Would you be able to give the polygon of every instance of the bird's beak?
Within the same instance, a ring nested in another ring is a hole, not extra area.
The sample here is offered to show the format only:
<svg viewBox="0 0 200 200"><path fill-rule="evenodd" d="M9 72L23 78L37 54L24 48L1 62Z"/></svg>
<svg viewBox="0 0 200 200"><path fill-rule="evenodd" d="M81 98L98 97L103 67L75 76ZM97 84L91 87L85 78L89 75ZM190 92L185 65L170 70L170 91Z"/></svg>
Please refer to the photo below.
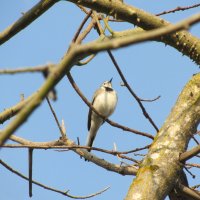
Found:
<svg viewBox="0 0 200 200"><path fill-rule="evenodd" d="M113 78L111 78L109 82L111 83Z"/></svg>

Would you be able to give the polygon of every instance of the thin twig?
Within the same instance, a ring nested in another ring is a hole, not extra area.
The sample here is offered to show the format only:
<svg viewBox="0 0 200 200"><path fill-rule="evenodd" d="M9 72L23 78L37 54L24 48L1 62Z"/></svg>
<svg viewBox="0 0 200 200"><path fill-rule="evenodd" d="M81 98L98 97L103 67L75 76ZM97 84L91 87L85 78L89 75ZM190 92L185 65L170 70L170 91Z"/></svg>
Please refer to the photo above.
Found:
<svg viewBox="0 0 200 200"><path fill-rule="evenodd" d="M142 156L143 157L147 155L139 153L138 153L134 153L134 156Z"/></svg>
<svg viewBox="0 0 200 200"><path fill-rule="evenodd" d="M45 144L44 144L40 142L31 142L28 144L6 144L0 147L5 148L24 148L41 149L45 149L43 150L52 149L58 149L59 152L62 148L62 150L83 149L97 151L113 155L115 156L125 154L129 154L136 151L136 149L128 151L120 152L122 151L108 150L104 149L95 147L91 147L78 145L75 144L71 145L66 145L64 142L60 141L59 145L55 142L54 141L50 141L50 142L45 142ZM139 149L143 149L145 148L141 148ZM49 143L49 145L47 144Z"/></svg>
<svg viewBox="0 0 200 200"><path fill-rule="evenodd" d="M195 8L200 6L200 2L199 4L195 4L191 6L182 7L178 6L177 8L170 10L161 12L161 13L156 14L156 16L159 16L171 13L174 13L178 11L182 11L190 9Z"/></svg>
<svg viewBox="0 0 200 200"><path fill-rule="evenodd" d="M119 66L110 50L107 50L108 54L117 70L122 80L126 86L129 91L136 100L138 103L144 115L149 121L158 133L159 129L158 128L150 116L147 112L142 103L141 102L140 98L137 96L128 83Z"/></svg>
<svg viewBox="0 0 200 200"><path fill-rule="evenodd" d="M118 154L117 156L120 158L128 160L134 162L138 164L141 162L137 160L124 155Z"/></svg>
<svg viewBox="0 0 200 200"><path fill-rule="evenodd" d="M189 172L189 169L184 166L184 169L188 172L189 176L190 174L193 179L196 177L190 170Z"/></svg>
<svg viewBox="0 0 200 200"><path fill-rule="evenodd" d="M47 64L49 65L38 66L32 67L28 67L13 69L2 69L0 70L0 74L12 74L21 73L25 73L29 72L27 73L34 72L32 73L37 72L43 72L47 70L48 70L48 68L53 66L53 64Z"/></svg>
<svg viewBox="0 0 200 200"><path fill-rule="evenodd" d="M200 184L196 185L190 188L195 189L200 187Z"/></svg>
<svg viewBox="0 0 200 200"><path fill-rule="evenodd" d="M187 163L184 165L191 167L200 168L200 164L191 163Z"/></svg>
<svg viewBox="0 0 200 200"><path fill-rule="evenodd" d="M152 145L147 145L147 146L139 148L134 149L129 151L119 152L122 154L127 154L132 153L146 149L147 149Z"/></svg>
<svg viewBox="0 0 200 200"><path fill-rule="evenodd" d="M89 34L92 29L96 24L96 23L93 19L84 30L81 34L80 33L76 40L76 44L80 44L83 40L84 38L85 40L85 37Z"/></svg>
<svg viewBox="0 0 200 200"><path fill-rule="evenodd" d="M81 23L77 31L74 36L74 39L73 37L72 42L74 42L75 43L83 27L89 18L92 13L92 10L90 10L87 14L86 16Z"/></svg>
<svg viewBox="0 0 200 200"><path fill-rule="evenodd" d="M160 95L158 96L153 99L144 99L140 98L139 97L140 101L147 102L153 102L158 100L158 98L159 100L161 96Z"/></svg>
<svg viewBox="0 0 200 200"><path fill-rule="evenodd" d="M51 111L53 115L57 125L59 129L62 136L62 139L65 140L66 138L66 134L64 133L62 128L59 122L55 112L47 96L46 98L47 102Z"/></svg>
<svg viewBox="0 0 200 200"><path fill-rule="evenodd" d="M93 194L92 194L85 196L76 196L69 194L69 190L65 191L63 191L47 186L36 181L32 180L32 183L36 185L38 185L38 186L43 188L54 192L59 193L70 198L77 199L85 199L93 197L103 193L104 192L110 188L111 187L106 187L106 188L100 191ZM15 170L4 162L4 161L0 159L0 164L6 168L8 170L22 178L28 181L30 179L24 175Z"/></svg>
<svg viewBox="0 0 200 200"><path fill-rule="evenodd" d="M28 161L29 165L29 197L32 197L32 173L33 169L32 171L33 167L33 148L29 148L28 151L28 157L29 163Z"/></svg>
<svg viewBox="0 0 200 200"><path fill-rule="evenodd" d="M199 141L196 139L194 135L192 135L192 138L197 145L200 145Z"/></svg>

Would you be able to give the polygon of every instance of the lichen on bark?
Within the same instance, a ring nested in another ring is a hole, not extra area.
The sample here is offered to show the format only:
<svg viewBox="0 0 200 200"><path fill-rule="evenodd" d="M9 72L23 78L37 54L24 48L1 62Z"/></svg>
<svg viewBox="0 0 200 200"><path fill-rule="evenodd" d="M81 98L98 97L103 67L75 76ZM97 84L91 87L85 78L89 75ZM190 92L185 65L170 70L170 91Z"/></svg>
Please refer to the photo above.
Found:
<svg viewBox="0 0 200 200"><path fill-rule="evenodd" d="M180 154L184 152L187 148L188 143L190 138L196 131L197 126L200 120L200 74L197 74L188 82L179 96L176 103L167 119L160 130L157 134L152 145L151 146L148 153L144 159L141 165L136 177L130 187L127 195L126 200L141 200L148 199L161 200L165 198L169 193L175 184L178 179L183 167L183 164L179 162L179 158Z"/></svg>

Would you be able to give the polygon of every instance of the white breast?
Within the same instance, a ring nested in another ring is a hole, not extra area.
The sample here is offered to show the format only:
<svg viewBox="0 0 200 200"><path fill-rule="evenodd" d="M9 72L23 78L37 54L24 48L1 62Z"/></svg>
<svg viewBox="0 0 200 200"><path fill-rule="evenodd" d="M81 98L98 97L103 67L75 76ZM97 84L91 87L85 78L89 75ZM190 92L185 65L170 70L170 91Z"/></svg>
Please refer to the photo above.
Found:
<svg viewBox="0 0 200 200"><path fill-rule="evenodd" d="M93 105L97 111L107 118L108 117L114 112L117 102L117 95L115 91L114 90L112 91L104 91L98 94L94 101Z"/></svg>

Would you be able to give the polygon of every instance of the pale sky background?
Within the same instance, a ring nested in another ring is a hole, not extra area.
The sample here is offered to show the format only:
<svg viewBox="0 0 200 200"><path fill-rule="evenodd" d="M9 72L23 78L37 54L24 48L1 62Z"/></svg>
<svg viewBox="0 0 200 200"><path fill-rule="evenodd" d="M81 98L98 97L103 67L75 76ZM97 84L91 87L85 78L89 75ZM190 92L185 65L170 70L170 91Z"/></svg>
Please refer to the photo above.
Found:
<svg viewBox="0 0 200 200"><path fill-rule="evenodd" d="M160 128L168 115L179 94L192 75L199 71L198 67L188 57L184 56L173 48L157 42L148 42L114 51L113 53L128 81L138 96L149 99L162 95L158 101L151 103L144 103L146 109L157 125ZM14 69L19 67L36 66L48 63L58 63L64 54L84 15L74 4L66 1L61 1L54 6L28 27L0 47L0 68ZM92 199L98 200L115 199L120 200L124 198L133 177L120 175L101 168L90 162L86 162L78 156L72 152L59 152L52 150L34 150L33 179L47 185L64 191L69 190L71 195L84 196L96 192L110 185L110 190ZM126 126L155 135L155 131L143 115L137 103L125 88L120 86L121 80L106 53L100 53L87 66L79 67L75 66L72 70L73 77L87 98L91 99L94 92L102 82L113 77L113 86L117 91L119 99L116 110L110 119ZM60 121L64 118L68 137L73 140L79 137L81 144L85 144L87 133L87 120L88 108L82 101L71 87L65 76L56 87L58 94L58 101L52 104ZM44 81L42 74L0 75L0 112L19 102L22 92L26 98L39 88ZM20 136L33 141L51 141L61 136L45 100L22 127L16 131L16 135ZM94 146L111 150L115 141L120 152L144 146L152 141L144 137L140 137L134 134L117 129L105 123L101 128L95 141ZM28 199L28 182L13 174L0 165L0 184L2 200L23 200ZM14 22L25 12L39 1L18 0L14 1L1 0L0 5L0 32ZM155 1L127 0L125 2L152 13L156 13L182 6L188 6L200 2L193 0ZM0 158L15 169L28 176L28 154L26 149L1 149ZM55 199L60 200L69 198L33 185L33 195L32 200L46 199L51 200ZM200 7L186 11L161 16L171 22L177 22L199 12ZM96 155L119 165L120 160L115 157L93 151ZM126 23L110 24L114 30L132 29L132 25ZM199 183L199 170L191 170L197 177L193 179L187 174L189 182L191 186ZM193 35L200 37L200 23L190 29ZM93 30L86 41L94 40L98 35ZM0 126L1 130L13 119ZM136 159L142 159L138 156L129 155Z"/></svg>

